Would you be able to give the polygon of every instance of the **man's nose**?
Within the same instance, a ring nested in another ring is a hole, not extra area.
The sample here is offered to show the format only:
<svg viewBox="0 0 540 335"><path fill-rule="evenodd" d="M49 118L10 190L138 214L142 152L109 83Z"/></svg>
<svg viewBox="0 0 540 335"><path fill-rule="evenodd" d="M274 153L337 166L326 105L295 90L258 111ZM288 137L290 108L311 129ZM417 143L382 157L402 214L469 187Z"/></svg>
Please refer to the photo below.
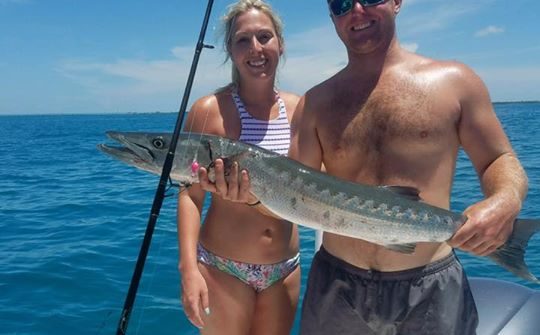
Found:
<svg viewBox="0 0 540 335"><path fill-rule="evenodd" d="M361 5L360 1L354 0L353 5L352 12L363 13L361 14L365 13L365 8Z"/></svg>

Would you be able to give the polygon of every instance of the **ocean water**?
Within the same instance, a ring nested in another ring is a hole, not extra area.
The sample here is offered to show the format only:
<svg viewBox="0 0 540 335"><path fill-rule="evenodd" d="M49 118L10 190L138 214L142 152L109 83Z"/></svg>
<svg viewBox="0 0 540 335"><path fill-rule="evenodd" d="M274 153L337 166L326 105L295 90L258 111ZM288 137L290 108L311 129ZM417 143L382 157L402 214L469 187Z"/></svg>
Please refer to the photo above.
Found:
<svg viewBox="0 0 540 335"><path fill-rule="evenodd" d="M105 141L105 130L142 131L172 131L176 114L120 115L4 116L0 117L0 229L0 334L62 335L67 334L114 334L146 226L158 178L112 160L98 151L95 145ZM179 276L177 270L177 248L175 218L175 192L171 191L164 204L159 218L128 330L128 334L198 334L184 315L179 302ZM530 190L521 217L540 218L540 137L536 134L540 126L540 103L507 103L494 106L529 176ZM475 173L464 155L460 154L453 192L452 209L461 210L482 197ZM459 253L468 275L503 279L536 289L540 287L520 280L488 260ZM302 279L302 294L314 249L314 232L301 227ZM534 273L540 274L540 235L531 241L526 259ZM292 333L297 333L298 319Z"/></svg>

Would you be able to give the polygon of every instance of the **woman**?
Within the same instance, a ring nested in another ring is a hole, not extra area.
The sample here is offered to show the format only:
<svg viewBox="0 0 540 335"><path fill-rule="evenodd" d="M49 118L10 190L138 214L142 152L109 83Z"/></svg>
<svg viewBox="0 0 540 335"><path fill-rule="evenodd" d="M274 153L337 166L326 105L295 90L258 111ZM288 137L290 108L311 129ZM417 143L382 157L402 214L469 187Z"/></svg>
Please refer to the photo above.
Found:
<svg viewBox="0 0 540 335"><path fill-rule="evenodd" d="M180 257L179 267L182 279L182 301L186 315L193 324L201 329L201 334L289 334L293 322L300 288L300 274L297 229L292 224L258 213L257 203L249 205L224 200L220 195L212 194L212 200L204 224L200 225L204 197L205 193L199 185L195 185L179 195L178 230ZM213 94L202 98L194 103L186 124L186 131L209 133L258 145L282 154L287 154L290 137L290 122L299 96L275 90L276 71L284 47L281 21L268 4L258 0L240 0L229 7L224 19L225 35L224 46L232 63L232 83Z"/></svg>

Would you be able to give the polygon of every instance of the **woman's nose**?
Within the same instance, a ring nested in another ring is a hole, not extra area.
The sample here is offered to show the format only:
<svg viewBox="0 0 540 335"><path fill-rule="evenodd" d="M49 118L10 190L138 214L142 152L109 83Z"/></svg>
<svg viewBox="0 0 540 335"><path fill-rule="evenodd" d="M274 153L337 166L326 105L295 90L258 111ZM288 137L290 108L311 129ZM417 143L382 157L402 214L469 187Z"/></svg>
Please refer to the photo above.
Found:
<svg viewBox="0 0 540 335"><path fill-rule="evenodd" d="M258 40L256 36L253 36L252 39L251 43L250 50L251 51L255 53L262 51L262 45Z"/></svg>

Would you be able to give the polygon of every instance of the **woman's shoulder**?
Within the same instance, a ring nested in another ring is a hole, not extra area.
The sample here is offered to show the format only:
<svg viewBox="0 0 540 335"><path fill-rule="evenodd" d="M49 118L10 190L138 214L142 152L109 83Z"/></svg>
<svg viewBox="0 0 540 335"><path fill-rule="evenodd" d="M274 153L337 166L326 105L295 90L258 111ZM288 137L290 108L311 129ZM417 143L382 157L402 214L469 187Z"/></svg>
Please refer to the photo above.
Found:
<svg viewBox="0 0 540 335"><path fill-rule="evenodd" d="M196 111L202 109L206 110L210 108L210 109L214 109L218 107L217 95L214 93L199 97L193 104L190 110L191 111Z"/></svg>
<svg viewBox="0 0 540 335"><path fill-rule="evenodd" d="M237 116L232 109L231 91L225 87L210 94L200 97L193 104L188 115L188 127L194 131L216 134L216 135L225 136L226 132L225 127L224 129L225 120L230 120L233 118L237 118Z"/></svg>
<svg viewBox="0 0 540 335"><path fill-rule="evenodd" d="M300 98L300 96L294 93L285 91L279 91L279 94L282 99L287 100L298 101Z"/></svg>
<svg viewBox="0 0 540 335"><path fill-rule="evenodd" d="M220 107L225 99L230 99L231 93L231 89L227 86L219 89L214 92L199 98L192 104L191 110L197 110L202 109L206 110L210 109L213 111L218 112Z"/></svg>

